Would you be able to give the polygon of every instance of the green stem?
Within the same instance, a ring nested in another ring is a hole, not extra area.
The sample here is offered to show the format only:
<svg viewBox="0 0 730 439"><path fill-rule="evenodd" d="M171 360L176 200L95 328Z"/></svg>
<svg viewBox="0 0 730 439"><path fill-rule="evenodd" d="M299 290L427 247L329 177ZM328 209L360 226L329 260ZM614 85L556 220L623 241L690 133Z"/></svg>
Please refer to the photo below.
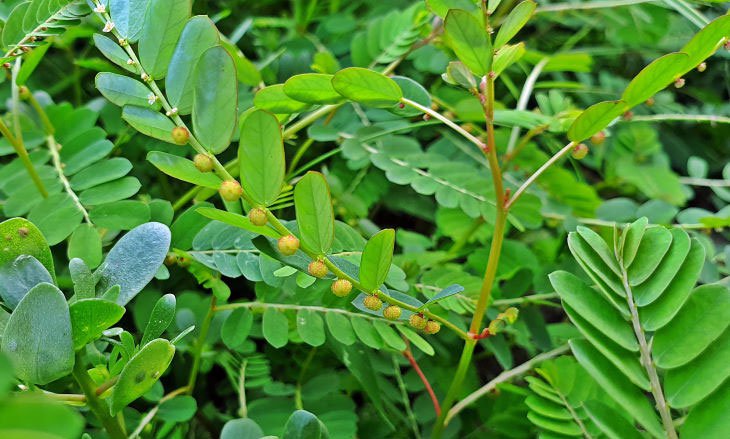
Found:
<svg viewBox="0 0 730 439"><path fill-rule="evenodd" d="M304 380L306 372L314 357L317 351L317 347L313 347L309 352L304 362L301 367L299 376L297 380L296 388L295 393L295 406L299 411L304 409L302 398L302 383Z"/></svg>
<svg viewBox="0 0 730 439"><path fill-rule="evenodd" d="M80 353L77 353L73 372L73 376L81 388L86 398L87 404L89 408L99 420L111 439L124 439L127 437L124 432L123 428L117 420L111 416L108 406L98 398L94 384L84 365L83 358Z"/></svg>
<svg viewBox="0 0 730 439"><path fill-rule="evenodd" d="M451 385L444 399L441 404L441 413L435 423L432 433L432 438L440 438L446 425L445 420L449 410L456 400L461 390L461 385L471 364L473 354L477 341L472 339L466 341Z"/></svg>
<svg viewBox="0 0 730 439"><path fill-rule="evenodd" d="M200 333L196 342L195 351L193 352L194 358L185 392L188 394L192 394L196 383L198 374L200 367L202 354L212 319L216 311L216 306L217 300L215 296L213 296L207 313L201 325Z"/></svg>
<svg viewBox="0 0 730 439"><path fill-rule="evenodd" d="M25 147L22 142L17 139L11 132L5 123L0 118L0 133L7 138L9 142L15 151L39 192L45 199L49 195L47 190L32 162Z"/></svg>

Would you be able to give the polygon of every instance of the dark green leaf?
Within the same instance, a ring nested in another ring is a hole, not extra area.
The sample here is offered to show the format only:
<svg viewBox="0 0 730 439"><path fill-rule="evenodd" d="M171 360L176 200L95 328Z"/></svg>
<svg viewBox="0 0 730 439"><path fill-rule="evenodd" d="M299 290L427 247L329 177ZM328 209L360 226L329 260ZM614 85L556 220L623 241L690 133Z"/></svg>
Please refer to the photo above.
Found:
<svg viewBox="0 0 730 439"><path fill-rule="evenodd" d="M297 223L301 237L303 246L309 250L321 255L325 255L330 251L334 238L334 215L328 185L323 175L317 172L310 171L295 185L294 197L296 212Z"/></svg>
<svg viewBox="0 0 730 439"><path fill-rule="evenodd" d="M480 77L486 75L491 69L494 55L492 45L489 37L484 26L470 13L466 11L458 9L450 9L445 19L444 29L447 40L461 62L462 62L476 75Z"/></svg>
<svg viewBox="0 0 730 439"><path fill-rule="evenodd" d="M350 67L337 72L332 79L332 85L336 91L347 99L367 105L375 107L391 107L397 104L404 95L396 82L386 76L368 69L356 67Z"/></svg>
<svg viewBox="0 0 730 439"><path fill-rule="evenodd" d="M70 315L73 334L73 344L74 350L78 350L82 348L90 342L95 340L101 336L103 331L109 328L120 320L125 312L125 308L113 302L107 300L96 298L88 298L74 301L70 306Z"/></svg>
<svg viewBox="0 0 730 439"><path fill-rule="evenodd" d="M263 110L255 110L245 115L241 123L240 144L238 152L241 184L244 190L254 202L264 207L273 204L278 197L284 183L285 171L285 155L281 128L275 116Z"/></svg>
<svg viewBox="0 0 730 439"><path fill-rule="evenodd" d="M110 399L110 411L114 415L151 389L171 363L176 349L168 340L157 339L150 342L134 355L124 367L120 374L117 382L113 389Z"/></svg>
<svg viewBox="0 0 730 439"><path fill-rule="evenodd" d="M212 172L202 172L197 169L192 161L179 156L159 151L152 151L147 154L147 160L158 169L166 174L183 181L200 186L217 190L223 181Z"/></svg>
<svg viewBox="0 0 730 439"><path fill-rule="evenodd" d="M139 42L139 58L143 68L153 79L162 79L166 74L178 39L190 15L191 9L191 0L150 0L142 27Z"/></svg>
<svg viewBox="0 0 730 439"><path fill-rule="evenodd" d="M231 57L221 46L215 46L206 50L200 57L195 73L192 115L193 129L200 143L209 150L217 154L225 150L229 144L236 128L238 97L235 66Z"/></svg>

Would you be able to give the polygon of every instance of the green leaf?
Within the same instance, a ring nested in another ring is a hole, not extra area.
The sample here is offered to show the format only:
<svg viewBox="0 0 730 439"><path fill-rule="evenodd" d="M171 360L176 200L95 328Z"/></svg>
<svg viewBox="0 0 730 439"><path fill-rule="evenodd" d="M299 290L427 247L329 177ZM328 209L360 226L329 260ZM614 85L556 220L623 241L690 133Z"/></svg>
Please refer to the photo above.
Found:
<svg viewBox="0 0 730 439"><path fill-rule="evenodd" d="M124 50L124 49L111 39L101 34L94 34L93 37L94 44L105 57L119 66L132 73L137 73L138 69L136 65L127 64L130 59L128 55Z"/></svg>
<svg viewBox="0 0 730 439"><path fill-rule="evenodd" d="M585 403L584 407L591 420L611 439L643 439L643 436L637 430L635 426L615 410L599 400L590 400Z"/></svg>
<svg viewBox="0 0 730 439"><path fill-rule="evenodd" d="M653 274L668 251L672 243L674 236L669 230L663 227L650 227L645 232L640 244L635 258L632 264L628 269L628 277L631 285L635 286L640 284L646 280Z"/></svg>
<svg viewBox="0 0 730 439"><path fill-rule="evenodd" d="M345 316L337 312L327 312L325 315L325 320L330 333L338 342L348 346L354 344L357 339L350 320Z"/></svg>
<svg viewBox="0 0 730 439"><path fill-rule="evenodd" d="M150 210L148 206L140 201L130 200L125 200L99 205L89 212L92 223L98 227L116 230L130 230L146 222L150 219Z"/></svg>
<svg viewBox="0 0 730 439"><path fill-rule="evenodd" d="M297 331L304 342L315 347L320 346L325 343L326 338L324 330L324 323L322 318L317 311L306 309L299 309L296 318Z"/></svg>
<svg viewBox="0 0 730 439"><path fill-rule="evenodd" d="M648 65L632 80L624 91L622 98L628 107L633 107L645 101L669 85L683 73L683 68L687 63L690 57L685 53L670 53L655 60Z"/></svg>
<svg viewBox="0 0 730 439"><path fill-rule="evenodd" d="M656 437L663 437L663 430L654 410L642 391L625 379L621 373L610 363L605 361L601 354L587 342L583 340L570 340L570 346L577 360L605 391L608 396L615 400L619 405L623 406L634 419Z"/></svg>
<svg viewBox="0 0 730 439"><path fill-rule="evenodd" d="M507 68L521 59L526 52L525 45L522 41L520 43L513 45L505 45L496 51L493 63L492 69L497 77Z"/></svg>
<svg viewBox="0 0 730 439"><path fill-rule="evenodd" d="M118 201L129 198L137 193L141 187L141 184L137 178L129 176L88 189L82 192L79 196L79 201L85 206L91 206Z"/></svg>
<svg viewBox="0 0 730 439"><path fill-rule="evenodd" d="M670 246L662 258L660 254L655 253L653 247L647 247L643 248L645 258L650 258L653 254L661 261L650 277L638 285L634 287L634 299L637 305L643 307L651 304L664 293L680 270L690 250L691 245L691 241L687 233L680 229L672 229L671 232L672 237ZM694 279L690 285L690 290L694 285Z"/></svg>
<svg viewBox="0 0 730 439"><path fill-rule="evenodd" d="M342 101L342 96L333 88L331 80L333 75L314 73L308 73L291 76L284 84L283 92L289 97L295 100L311 104L333 104Z"/></svg>
<svg viewBox="0 0 730 439"><path fill-rule="evenodd" d="M310 171L295 185L294 196L297 222L303 246L319 255L325 255L330 251L334 238L334 215L328 185L323 175L317 172Z"/></svg>
<svg viewBox="0 0 730 439"><path fill-rule="evenodd" d="M74 287L75 299L77 300L91 298L95 297L95 286L96 282L90 269L81 259L75 258L70 260L69 265L69 273Z"/></svg>
<svg viewBox="0 0 730 439"><path fill-rule="evenodd" d="M430 298L421 308L424 309L442 300L464 291L464 287L458 284L453 284L443 289L439 292Z"/></svg>
<svg viewBox="0 0 730 439"><path fill-rule="evenodd" d="M300 112L310 107L310 104L293 99L285 93L283 84L278 84L261 88L254 97L254 106L259 109L265 110L277 114L290 114Z"/></svg>
<svg viewBox="0 0 730 439"><path fill-rule="evenodd" d="M76 191L80 191L94 187L104 183L110 182L127 175L132 168L132 164L127 159L120 157L114 157L116 158L106 159L89 166L77 173L73 175L70 181L71 187Z"/></svg>
<svg viewBox="0 0 730 439"><path fill-rule="evenodd" d="M378 289L383 283L390 269L393 256L395 237L395 231L392 229L386 229L379 232L368 241L363 251L362 256L359 273L359 279L364 289L368 292L372 292Z"/></svg>
<svg viewBox="0 0 730 439"><path fill-rule="evenodd" d="M556 271L549 276L551 284L563 301L573 309L582 317L589 322L616 343L624 348L633 352L637 352L639 347L634 334L630 327L622 317L597 291L593 290L580 279L573 274L563 271Z"/></svg>
<svg viewBox="0 0 730 439"><path fill-rule="evenodd" d="M217 154L225 150L231 142L236 126L238 100L238 88L234 63L230 55L219 45L206 50L201 56L195 72L192 115L193 129L200 143L209 150Z"/></svg>
<svg viewBox="0 0 730 439"><path fill-rule="evenodd" d="M652 355L657 366L666 369L675 368L687 364L708 348L726 329L730 323L730 291L721 285L713 284L698 287L692 292L687 301L679 312L671 322L655 333L652 345Z"/></svg>
<svg viewBox="0 0 730 439"><path fill-rule="evenodd" d="M188 20L180 36L171 59L165 82L165 92L171 106L178 109L178 113L182 115L190 114L193 108L193 94L195 79L195 71L202 55L206 50L218 45L220 41L219 32L208 16L195 16Z"/></svg>
<svg viewBox="0 0 730 439"><path fill-rule="evenodd" d="M109 0L109 12L116 29L119 33L121 37L126 39L130 43L135 43L139 39L148 7L149 0Z"/></svg>
<svg viewBox="0 0 730 439"><path fill-rule="evenodd" d="M146 108L135 106L124 106L122 114L122 118L136 130L146 135L168 143L175 143L172 138L172 131L176 125L166 116L156 111Z"/></svg>
<svg viewBox="0 0 730 439"><path fill-rule="evenodd" d="M149 104L150 95L154 96L150 89L141 82L126 76L107 72L101 72L96 75L95 81L95 85L102 95L115 105L122 107L126 105L133 105L146 108L151 108L155 110L159 110L161 105L158 99Z"/></svg>
<svg viewBox="0 0 730 439"><path fill-rule="evenodd" d="M191 0L150 0L142 27L139 42L138 49L140 62L146 73L156 80L161 79L166 75L177 41L190 15L191 9Z"/></svg>
<svg viewBox="0 0 730 439"><path fill-rule="evenodd" d="M34 223L43 234L50 245L58 244L71 234L82 221L83 215L79 208L67 193L59 193L50 196L35 206L28 215L28 220Z"/></svg>
<svg viewBox="0 0 730 439"><path fill-rule="evenodd" d="M148 342L161 336L169 326L175 316L176 304L176 297L172 294L165 294L157 301L152 311L144 331L140 345L145 346Z"/></svg>
<svg viewBox="0 0 730 439"><path fill-rule="evenodd" d="M53 283L51 276L47 270L35 257L28 255L22 255L17 257L14 261L8 262L0 267L0 297L5 305L12 311L23 298L32 288L41 283Z"/></svg>
<svg viewBox="0 0 730 439"><path fill-rule="evenodd" d="M67 255L69 259L78 258L84 261L88 267L95 268L101 263L102 257L102 243L100 234L93 225L87 224L81 224L72 234L68 244Z"/></svg>
<svg viewBox="0 0 730 439"><path fill-rule="evenodd" d="M46 283L37 285L28 292L15 309L6 325L2 339L1 351L9 357L19 379L30 383L43 385L70 374L75 364L71 323L68 305L62 292L56 286Z"/></svg>
<svg viewBox="0 0 730 439"><path fill-rule="evenodd" d="M578 116L568 130L568 137L572 142L577 143L589 138L605 128L617 117L624 113L629 107L622 99L615 101L606 101L600 102L589 107Z"/></svg>
<svg viewBox="0 0 730 439"><path fill-rule="evenodd" d="M88 298L74 301L70 306L70 315L73 337L73 344L74 350L78 350L84 347L86 344L99 338L105 330L109 328L120 320L125 312L125 308L113 302L98 298Z"/></svg>
<svg viewBox="0 0 730 439"><path fill-rule="evenodd" d="M85 420L76 409L65 404L24 392L25 394L15 395L11 398L4 398L0 404L0 437L8 439L74 439L83 438Z"/></svg>
<svg viewBox="0 0 730 439"><path fill-rule="evenodd" d="M304 410L296 410L289 418L285 424L282 439L328 439L329 435L325 426L314 414Z"/></svg>
<svg viewBox="0 0 730 439"><path fill-rule="evenodd" d="M432 356L435 354L434 348L422 337L417 333L410 328L404 325L397 325L396 328L402 334L416 347L427 355Z"/></svg>
<svg viewBox="0 0 730 439"><path fill-rule="evenodd" d="M375 320L377 321L373 321L373 326L386 344L395 350L400 352L405 350L407 347L405 342L402 337L398 335L392 327L392 326L380 320Z"/></svg>
<svg viewBox="0 0 730 439"><path fill-rule="evenodd" d="M97 292L102 292L114 285L120 285L121 291L117 303L124 306L152 279L159 268L168 252L171 238L169 229L165 225L158 223L148 223L135 228L119 239L95 274L98 280L97 287Z"/></svg>
<svg viewBox="0 0 730 439"><path fill-rule="evenodd" d="M635 257L649 221L646 217L642 217L627 227L622 236L621 250L623 266L630 267Z"/></svg>
<svg viewBox="0 0 730 439"><path fill-rule="evenodd" d="M228 421L224 424L221 432L220 439L260 439L265 436L263 431L256 422L247 417L243 419L236 419Z"/></svg>
<svg viewBox="0 0 730 439"><path fill-rule="evenodd" d="M525 25L533 14L537 6L535 2L531 0L526 0L514 7L501 25L494 42L494 48L499 49L511 40Z"/></svg>
<svg viewBox="0 0 730 439"><path fill-rule="evenodd" d="M274 115L263 110L254 110L246 115L241 122L240 144L238 152L241 184L245 192L255 202L265 207L274 203L280 194L285 179L285 154L281 129L278 121Z"/></svg>
<svg viewBox="0 0 730 439"><path fill-rule="evenodd" d="M684 73L694 68L718 50L722 46L725 39L730 38L730 16L724 15L717 18L708 24L695 35L680 51L687 54L688 58L684 67Z"/></svg>
<svg viewBox="0 0 730 439"><path fill-rule="evenodd" d="M190 420L195 414L197 410L197 403L195 398L186 394L185 396L177 396L172 399L167 400L161 403L158 410L157 415L159 419L167 422L178 423L184 422Z"/></svg>
<svg viewBox="0 0 730 439"><path fill-rule="evenodd" d="M680 431L682 439L696 439L719 438L724 437L730 427L730 419L727 415L730 411L730 382L719 389L706 399L692 409L682 425Z"/></svg>
<svg viewBox="0 0 730 439"><path fill-rule="evenodd" d="M117 382L113 389L110 399L110 409L113 416L129 404L150 390L170 364L174 356L175 348L169 341L162 339L157 339L151 341L135 354L131 358L121 371Z"/></svg>
<svg viewBox="0 0 730 439"><path fill-rule="evenodd" d="M374 107L391 107L398 104L403 95L401 90L396 82L386 76L368 69L356 67L351 67L339 71L333 77L331 82L334 89L341 95L350 100Z"/></svg>
<svg viewBox="0 0 730 439"><path fill-rule="evenodd" d="M253 323L253 313L247 308L237 308L227 316L221 328L221 339L229 349L234 349L242 345L249 336Z"/></svg>
<svg viewBox="0 0 730 439"><path fill-rule="evenodd" d="M352 318L351 322L354 332L358 339L367 346L374 349L381 349L383 346L383 342L382 338L371 323L371 319L361 318Z"/></svg>
<svg viewBox="0 0 730 439"><path fill-rule="evenodd" d="M263 335L267 342L277 349L285 346L288 342L289 323L285 314L274 308L267 308L263 314L262 329Z"/></svg>
<svg viewBox="0 0 730 439"><path fill-rule="evenodd" d="M401 89L404 97L421 105L430 108L432 104L432 100L430 95L426 89L420 84L412 79L402 76L393 76L392 78ZM402 117L412 117L421 116L422 112L416 108L409 106L405 106L401 109L399 105L388 110L392 113Z"/></svg>
<svg viewBox="0 0 730 439"><path fill-rule="evenodd" d="M179 156L159 151L152 151L147 154L147 160L160 171L177 179L200 186L216 190L220 187L222 180L212 172L202 172L197 169L192 161Z"/></svg>
<svg viewBox="0 0 730 439"><path fill-rule="evenodd" d="M445 19L444 30L447 41L461 62L465 65L476 75L480 77L486 75L491 69L494 55L492 44L484 26L470 13L466 11L458 9L450 9Z"/></svg>
<svg viewBox="0 0 730 439"><path fill-rule="evenodd" d="M238 214L210 207L200 207L195 211L204 217L219 221L239 228L272 238L279 238L279 234L269 226L257 226L253 225L248 217Z"/></svg>
<svg viewBox="0 0 730 439"><path fill-rule="evenodd" d="M53 259L49 246L40 230L31 222L23 218L12 218L0 223L0 234L3 244L0 248L0 266L11 263L20 255L27 255L32 256L38 260L47 269L55 284L55 272Z"/></svg>

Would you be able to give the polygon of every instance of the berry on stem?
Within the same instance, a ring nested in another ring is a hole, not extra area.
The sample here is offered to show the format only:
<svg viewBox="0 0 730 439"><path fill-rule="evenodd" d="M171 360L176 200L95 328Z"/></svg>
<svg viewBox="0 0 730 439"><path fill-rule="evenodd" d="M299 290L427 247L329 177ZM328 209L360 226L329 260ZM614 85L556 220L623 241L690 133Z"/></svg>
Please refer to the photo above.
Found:
<svg viewBox="0 0 730 439"><path fill-rule="evenodd" d="M172 138L175 143L179 145L184 145L188 143L190 136L190 134L186 127L176 126L171 133Z"/></svg>
<svg viewBox="0 0 730 439"><path fill-rule="evenodd" d="M196 154L193 160L195 167L201 172L210 172L213 170L214 166L213 160L208 156L204 154Z"/></svg>
<svg viewBox="0 0 730 439"><path fill-rule="evenodd" d="M572 157L577 160L580 160L584 158L588 153L588 148L585 144L581 143L574 147L571 153Z"/></svg>
<svg viewBox="0 0 730 439"><path fill-rule="evenodd" d="M430 335L438 333L440 331L441 327L440 323L436 321L432 320L428 320L426 323L424 330L425 333Z"/></svg>
<svg viewBox="0 0 730 439"><path fill-rule="evenodd" d="M262 208L256 207L249 210L248 217L252 224L256 226L265 226L268 221L266 211Z"/></svg>
<svg viewBox="0 0 730 439"><path fill-rule="evenodd" d="M371 310L376 311L380 310L382 307L383 303L381 299L374 295L368 295L368 296L364 298L363 303L365 307Z"/></svg>
<svg viewBox="0 0 730 439"><path fill-rule="evenodd" d="M592 136L590 139L592 144L596 145L600 145L604 143L606 138L606 135L604 131L600 131Z"/></svg>
<svg viewBox="0 0 730 439"><path fill-rule="evenodd" d="M295 254L299 248L299 239L292 235L287 235L279 238L277 245L279 250L282 254L286 256L290 256Z"/></svg>
<svg viewBox="0 0 730 439"><path fill-rule="evenodd" d="M414 314L410 316L409 321L410 326L418 330L422 330L426 327L427 321L421 314Z"/></svg>
<svg viewBox="0 0 730 439"><path fill-rule="evenodd" d="M345 279L337 279L331 286L331 290L333 294L339 297L344 297L348 295L352 290L352 284L349 280Z"/></svg>
<svg viewBox="0 0 730 439"><path fill-rule="evenodd" d="M402 311L400 307L395 305L390 305L384 309L383 314L384 317L389 320L397 320L400 318Z"/></svg>
<svg viewBox="0 0 730 439"><path fill-rule="evenodd" d="M226 201L230 202L234 202L239 200L243 193L243 190L239 182L235 180L225 180L221 185L219 189L219 193L222 198Z"/></svg>
<svg viewBox="0 0 730 439"><path fill-rule="evenodd" d="M326 276L328 272L327 266L321 260L316 260L311 262L308 266L308 270L309 274L313 276L318 278L322 278Z"/></svg>

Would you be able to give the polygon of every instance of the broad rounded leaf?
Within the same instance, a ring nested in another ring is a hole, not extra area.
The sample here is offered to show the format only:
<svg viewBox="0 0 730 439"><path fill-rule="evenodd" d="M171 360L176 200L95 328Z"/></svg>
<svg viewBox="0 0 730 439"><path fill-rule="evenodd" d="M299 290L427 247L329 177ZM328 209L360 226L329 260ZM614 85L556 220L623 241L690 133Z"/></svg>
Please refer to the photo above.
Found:
<svg viewBox="0 0 730 439"><path fill-rule="evenodd" d="M127 64L130 59L128 55L124 50L124 49L111 39L101 34L94 34L93 39L95 45L106 58L128 71L136 74L139 68L135 65Z"/></svg>
<svg viewBox="0 0 730 439"><path fill-rule="evenodd" d="M78 350L82 348L90 342L100 337L105 330L109 328L120 320L125 312L125 308L113 302L98 298L85 299L77 300L70 305L70 315L73 334L73 342L74 350Z"/></svg>
<svg viewBox="0 0 730 439"><path fill-rule="evenodd" d="M247 338L251 330L253 323L253 313L247 308L237 308L227 316L221 328L221 339L230 349L234 349L242 345Z"/></svg>
<svg viewBox="0 0 730 439"><path fill-rule="evenodd" d="M282 132L278 121L274 115L264 110L253 110L242 119L238 154L240 170L240 180L245 193L255 202L263 206L268 206L274 203L280 194L284 181L286 169Z"/></svg>
<svg viewBox="0 0 730 439"><path fill-rule="evenodd" d="M58 379L71 373L75 362L70 314L68 305L62 292L52 284L43 283L36 286L28 292L15 309L6 325L2 340L1 350L10 358L17 376L22 380L30 383L42 385Z"/></svg>
<svg viewBox="0 0 730 439"><path fill-rule="evenodd" d="M350 100L374 107L390 107L396 105L404 95L396 82L386 76L368 69L356 67L350 67L337 72L332 79L332 85L336 91L346 98Z"/></svg>
<svg viewBox="0 0 730 439"><path fill-rule="evenodd" d="M372 292L378 289L383 283L390 269L393 256L395 237L395 231L392 229L386 229L379 232L368 241L363 251L361 261L359 273L359 278L362 285L367 292Z"/></svg>
<svg viewBox="0 0 730 439"><path fill-rule="evenodd" d="M198 170L193 162L185 158L175 155L159 151L150 151L147 156L147 160L160 171L177 179L200 186L216 190L221 186L222 180L212 172L202 172Z"/></svg>
<svg viewBox="0 0 730 439"><path fill-rule="evenodd" d="M146 72L154 79L161 79L165 76L179 37L190 15L191 7L191 0L150 0L143 23L138 47L140 63Z"/></svg>
<svg viewBox="0 0 730 439"><path fill-rule="evenodd" d="M655 60L644 68L629 84L622 95L622 99L628 107L633 107L645 101L669 85L683 73L684 68L690 57L685 53L675 52L663 56Z"/></svg>
<svg viewBox="0 0 730 439"><path fill-rule="evenodd" d="M115 105L122 107L126 105L133 105L141 107L148 107L157 110L161 107L160 101L155 98L150 105L150 95L154 96L151 90L141 82L126 76L107 72L102 72L97 74L95 81L96 88L100 91L102 95Z"/></svg>
<svg viewBox="0 0 730 439"><path fill-rule="evenodd" d="M446 16L444 26L444 31L449 44L461 62L469 68L471 72L480 77L486 75L491 69L494 55L490 37L487 35L485 27L469 12L459 9L451 9Z"/></svg>
<svg viewBox="0 0 730 439"><path fill-rule="evenodd" d="M526 0L514 7L501 25L494 42L494 48L499 49L513 38L526 24L534 12L537 6L535 2L531 0Z"/></svg>
<svg viewBox="0 0 730 439"><path fill-rule="evenodd" d="M281 348L287 344L289 336L288 320L285 314L274 308L267 308L263 315L262 328L264 338L275 348Z"/></svg>
<svg viewBox="0 0 730 439"><path fill-rule="evenodd" d="M296 410L289 418L285 424L282 439L327 439L329 435L325 426L314 414L304 410Z"/></svg>
<svg viewBox="0 0 730 439"><path fill-rule="evenodd" d="M326 254L330 251L334 238L334 215L328 185L323 175L316 172L310 171L295 185L294 198L296 212L297 224L304 247L320 255Z"/></svg>
<svg viewBox="0 0 730 439"><path fill-rule="evenodd" d="M342 100L342 96L333 88L331 81L333 75L314 73L308 73L291 76L284 84L283 90L286 95L295 100L312 104L333 104Z"/></svg>
<svg viewBox="0 0 730 439"><path fill-rule="evenodd" d="M145 15L148 9L149 0L109 0L109 12L112 19L119 34L130 43L134 43L139 39L144 21Z"/></svg>
<svg viewBox="0 0 730 439"><path fill-rule="evenodd" d="M299 101L290 97L285 93L283 84L270 85L259 90L254 97L253 103L256 108L268 111L277 114L285 114L298 113L312 106L308 103Z"/></svg>
<svg viewBox="0 0 730 439"><path fill-rule="evenodd" d="M226 50L219 45L206 50L200 57L195 73L192 115L193 129L200 143L215 154L222 152L228 147L235 130L237 117L238 97L238 92L235 66L233 60Z"/></svg>
<svg viewBox="0 0 730 439"><path fill-rule="evenodd" d="M134 355L124 367L110 397L110 411L114 415L151 389L171 363L175 352L175 347L169 341L162 339L157 339L150 342Z"/></svg>
<svg viewBox="0 0 730 439"><path fill-rule="evenodd" d="M300 309L297 313L296 319L297 331L304 342L312 346L320 346L325 343L326 338L324 330L324 323L320 314L315 311L307 309Z"/></svg>
<svg viewBox="0 0 730 439"><path fill-rule="evenodd" d="M148 342L161 336L169 326L175 316L176 306L176 297L172 294L166 294L158 300L153 309L146 326L143 335L140 345L145 346Z"/></svg>
<svg viewBox="0 0 730 439"><path fill-rule="evenodd" d="M136 130L150 137L170 143L175 143L172 138L172 132L175 127L175 125L169 118L162 114L151 109L137 106L124 106L122 114L122 118Z"/></svg>
<svg viewBox="0 0 730 439"><path fill-rule="evenodd" d="M687 417L680 430L681 439L697 439L720 438L726 436L730 426L730 416L726 416L730 411L730 381L717 390L709 397L693 408Z"/></svg>
<svg viewBox="0 0 730 439"><path fill-rule="evenodd" d="M13 261L0 266L0 297L6 306L12 310L32 288L41 283L54 283L48 271L35 257L28 255L20 255Z"/></svg>
<svg viewBox="0 0 730 439"><path fill-rule="evenodd" d="M67 252L69 260L78 258L84 261L88 267L95 268L101 263L102 257L102 243L100 234L94 226L90 224L82 224L76 228L69 240Z"/></svg>
<svg viewBox="0 0 730 439"><path fill-rule="evenodd" d="M605 128L617 117L624 113L628 108L625 102L621 100L609 101L600 102L589 107L580 114L575 120L568 131L568 138L573 142L578 143L592 136Z"/></svg>
<svg viewBox="0 0 730 439"><path fill-rule="evenodd" d="M242 419L236 419L226 422L223 427L221 432L220 439L260 439L265 436L263 431L256 422L249 418L244 418Z"/></svg>
<svg viewBox="0 0 730 439"><path fill-rule="evenodd" d="M53 259L49 246L40 230L31 222L23 218L12 218L0 223L0 236L3 240L3 244L0 248L0 265L11 263L20 255L27 255L32 256L38 260L48 271L55 283L55 272Z"/></svg>

